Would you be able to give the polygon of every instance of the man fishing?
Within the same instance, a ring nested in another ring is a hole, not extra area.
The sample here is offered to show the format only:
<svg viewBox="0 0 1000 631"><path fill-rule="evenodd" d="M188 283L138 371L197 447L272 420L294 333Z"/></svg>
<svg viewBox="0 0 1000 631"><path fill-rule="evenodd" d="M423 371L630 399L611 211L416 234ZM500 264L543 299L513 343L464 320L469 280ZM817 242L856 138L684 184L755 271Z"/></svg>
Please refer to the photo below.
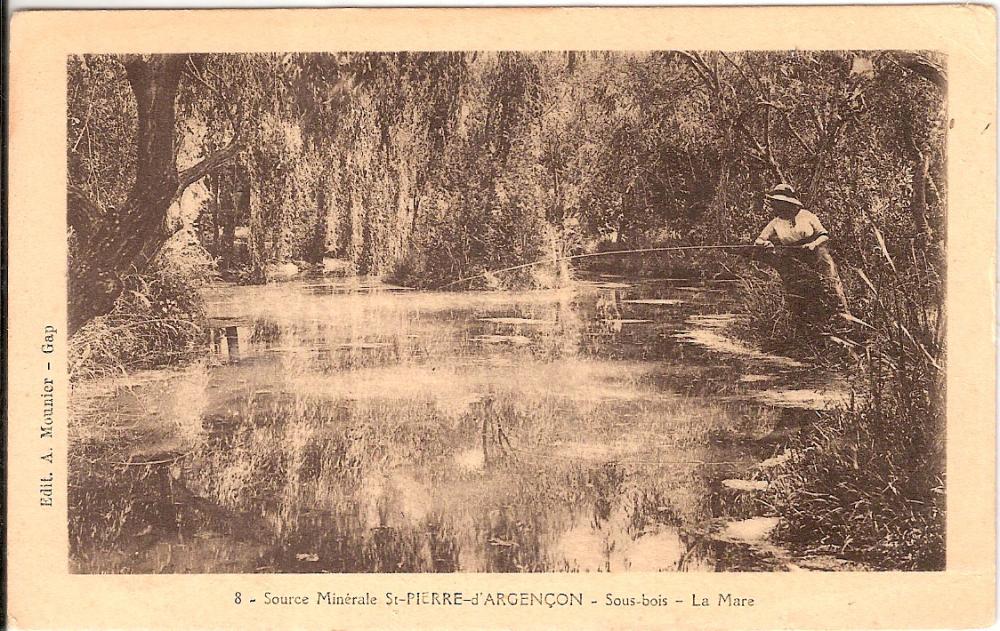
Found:
<svg viewBox="0 0 1000 631"><path fill-rule="evenodd" d="M817 307L821 307L821 314L828 317L834 314L849 318L849 311L842 283L835 263L827 245L829 235L817 216L804 208L795 191L790 185L782 183L772 188L765 196L765 204L774 212L774 216L755 240L755 245L765 248L770 255L765 260L777 269L782 278L788 296L790 309L797 315L817 314Z"/></svg>

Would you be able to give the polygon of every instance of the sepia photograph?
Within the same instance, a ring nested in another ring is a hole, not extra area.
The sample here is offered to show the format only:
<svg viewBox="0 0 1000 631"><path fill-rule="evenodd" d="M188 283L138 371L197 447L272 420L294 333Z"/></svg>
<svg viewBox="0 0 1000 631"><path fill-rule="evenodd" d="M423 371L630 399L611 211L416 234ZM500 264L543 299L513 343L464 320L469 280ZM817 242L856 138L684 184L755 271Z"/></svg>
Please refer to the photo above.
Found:
<svg viewBox="0 0 1000 631"><path fill-rule="evenodd" d="M946 564L946 277L948 211L949 57L943 51L916 49L501 50L72 54L65 57L68 437L66 508L71 574L157 574L944 571Z"/></svg>

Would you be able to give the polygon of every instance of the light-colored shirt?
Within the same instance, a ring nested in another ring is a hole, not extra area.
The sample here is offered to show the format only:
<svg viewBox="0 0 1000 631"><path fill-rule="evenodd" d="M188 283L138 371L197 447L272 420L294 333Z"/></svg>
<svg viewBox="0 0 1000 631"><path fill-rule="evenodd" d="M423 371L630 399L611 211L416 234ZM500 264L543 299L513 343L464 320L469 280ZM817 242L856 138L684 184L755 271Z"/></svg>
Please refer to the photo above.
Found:
<svg viewBox="0 0 1000 631"><path fill-rule="evenodd" d="M773 242L779 245L792 246L810 242L814 238L828 234L817 216L808 210L802 209L790 221L779 216L775 217L768 223L760 234L758 239Z"/></svg>

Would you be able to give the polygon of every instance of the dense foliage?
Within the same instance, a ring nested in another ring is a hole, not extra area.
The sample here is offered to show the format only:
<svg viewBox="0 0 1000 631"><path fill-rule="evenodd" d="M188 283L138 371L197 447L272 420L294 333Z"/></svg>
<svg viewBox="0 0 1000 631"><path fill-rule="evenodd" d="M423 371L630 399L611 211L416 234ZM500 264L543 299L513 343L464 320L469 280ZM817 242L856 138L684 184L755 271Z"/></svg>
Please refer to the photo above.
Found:
<svg viewBox="0 0 1000 631"><path fill-rule="evenodd" d="M70 184L71 328L93 334L97 327L141 329L154 348L170 344L196 312L183 279L155 264L157 252L177 229L190 228L222 272L244 282L264 282L276 263L316 264L335 257L356 273L388 276L401 283L435 288L468 277L454 288L548 285L565 280L566 265L489 273L531 261L598 249L749 242L768 218L760 193L780 181L792 184L829 229L856 322L852 333L827 336L819 347L801 342L815 338L785 312L776 277L727 254L666 263L715 272L739 263L747 288L748 332L759 340L790 339L822 358L835 355L859 376L857 406L826 417L803 439L801 460L777 501L796 532L818 532L827 546L856 549L893 567L936 567L941 560L922 557L917 549L943 537L943 247L945 207L946 74L934 53L891 51L673 52L499 52L106 56L71 57L68 64L68 164ZM154 318L172 297L181 296L184 313ZM122 320L125 313L145 321L141 326ZM117 357L146 352L103 350Z"/></svg>
<svg viewBox="0 0 1000 631"><path fill-rule="evenodd" d="M207 190L191 212L216 257L235 239L234 225L250 229L243 260L225 256L224 266L256 265L260 281L267 261L317 261L327 254L349 259L359 273L385 274L405 266L403 278L428 285L606 241L629 246L657 241L719 243L750 238L766 218L759 193L779 180L794 184L837 237L840 255L860 264L866 255L870 221L881 228L891 248L920 231L939 230L943 214L944 114L943 73L929 56L889 52L699 53L502 53L205 55L186 60L177 98L177 165L185 166L224 148L238 131L241 149L231 162L195 185ZM72 57L69 66L69 179L103 209L121 208L136 170L135 103L120 59L106 56Z"/></svg>

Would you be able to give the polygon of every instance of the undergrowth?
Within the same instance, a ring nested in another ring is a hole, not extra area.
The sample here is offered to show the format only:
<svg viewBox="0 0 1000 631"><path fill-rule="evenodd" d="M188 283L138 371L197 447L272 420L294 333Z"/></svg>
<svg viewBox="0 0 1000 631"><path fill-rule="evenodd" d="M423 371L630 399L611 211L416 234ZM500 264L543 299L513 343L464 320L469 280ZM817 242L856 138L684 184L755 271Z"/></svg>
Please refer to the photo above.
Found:
<svg viewBox="0 0 1000 631"><path fill-rule="evenodd" d="M932 415L914 419L894 414L897 403L867 401L855 407L821 413L813 426L792 441L794 457L777 472L777 483L772 486L772 502L786 518L780 536L805 552L828 552L886 570L943 570L945 563L945 499L943 443L938 439L944 427Z"/></svg>
<svg viewBox="0 0 1000 631"><path fill-rule="evenodd" d="M74 333L69 342L69 372L73 381L126 373L129 369L144 368L170 363L197 353L205 341L204 304L199 290L213 272L213 260L197 243L193 236L183 232L172 238L162 249L147 271L130 273L121 279L122 290L109 313L93 318Z"/></svg>
<svg viewBox="0 0 1000 631"><path fill-rule="evenodd" d="M898 257L884 248L862 268L842 269L856 323L805 323L787 309L780 279L768 271L743 279L743 329L737 333L770 350L805 358L848 375L852 390L851 405L821 412L813 424L791 439L792 459L770 472L771 483L766 502L784 518L779 537L804 553L831 553L883 570L942 570L945 566L945 503L944 324L941 316L942 278L937 266L913 248Z"/></svg>

